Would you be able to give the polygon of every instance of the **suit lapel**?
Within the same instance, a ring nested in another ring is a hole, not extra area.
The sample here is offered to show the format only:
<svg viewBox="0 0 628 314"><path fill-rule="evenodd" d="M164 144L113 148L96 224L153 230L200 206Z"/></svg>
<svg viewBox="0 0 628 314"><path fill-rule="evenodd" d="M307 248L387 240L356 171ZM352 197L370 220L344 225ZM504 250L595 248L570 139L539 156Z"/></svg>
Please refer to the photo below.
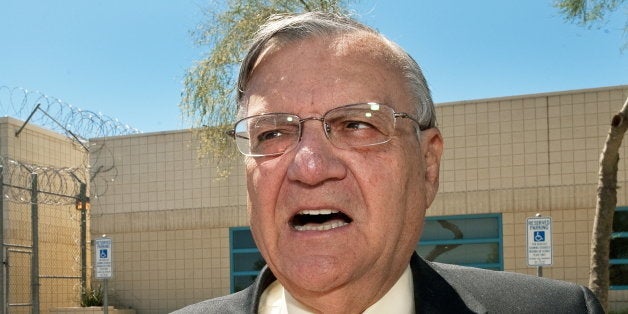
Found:
<svg viewBox="0 0 628 314"><path fill-rule="evenodd" d="M411 266L413 275L415 306L415 311L417 314L422 313L486 313L484 306L479 302L467 291L459 287L456 289L415 253L414 253L411 259Z"/></svg>
<svg viewBox="0 0 628 314"><path fill-rule="evenodd" d="M249 307L246 312L247 313L255 314L258 313L259 305L262 294L266 288L277 279L268 267L269 266L264 266L253 285L247 289L250 289Z"/></svg>

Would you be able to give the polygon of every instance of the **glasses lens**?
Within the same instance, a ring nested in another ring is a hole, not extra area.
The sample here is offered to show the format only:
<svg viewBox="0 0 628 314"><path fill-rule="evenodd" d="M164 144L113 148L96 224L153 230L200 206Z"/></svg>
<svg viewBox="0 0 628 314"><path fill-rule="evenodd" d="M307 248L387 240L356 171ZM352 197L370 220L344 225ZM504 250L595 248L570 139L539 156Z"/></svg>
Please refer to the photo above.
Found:
<svg viewBox="0 0 628 314"><path fill-rule="evenodd" d="M395 125L394 112L392 108L382 105L374 103L367 103L341 107L331 110L325 115L324 119L327 126L326 128L329 138L335 146L342 148L376 145L384 143L390 140L391 135L394 131Z"/></svg>
<svg viewBox="0 0 628 314"><path fill-rule="evenodd" d="M249 117L239 121L235 126L235 136L238 149L244 154L250 156L267 156L280 154L293 147L298 141L300 125L298 116L289 114L268 114Z"/></svg>

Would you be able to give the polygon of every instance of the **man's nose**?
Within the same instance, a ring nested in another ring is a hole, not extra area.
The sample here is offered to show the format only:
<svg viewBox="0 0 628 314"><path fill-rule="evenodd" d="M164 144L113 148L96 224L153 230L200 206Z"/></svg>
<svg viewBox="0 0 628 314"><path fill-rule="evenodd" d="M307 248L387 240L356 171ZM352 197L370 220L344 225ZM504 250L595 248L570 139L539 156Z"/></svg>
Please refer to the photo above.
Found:
<svg viewBox="0 0 628 314"><path fill-rule="evenodd" d="M292 160L288 168L288 179L301 182L308 185L316 185L324 182L327 180L338 180L344 178L347 170L344 163L337 154L338 148L334 147L325 134L321 126L321 121L315 121L317 120L302 124L302 130L301 139L291 154Z"/></svg>

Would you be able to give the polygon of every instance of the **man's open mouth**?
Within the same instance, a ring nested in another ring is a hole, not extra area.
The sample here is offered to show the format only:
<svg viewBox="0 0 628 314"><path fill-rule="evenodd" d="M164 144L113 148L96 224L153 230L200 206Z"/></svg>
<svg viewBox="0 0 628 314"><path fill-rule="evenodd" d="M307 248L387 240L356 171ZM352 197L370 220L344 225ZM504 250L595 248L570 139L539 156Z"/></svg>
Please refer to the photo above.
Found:
<svg viewBox="0 0 628 314"><path fill-rule="evenodd" d="M322 210L304 210L296 214L291 220L291 224L296 231L324 231L333 229L347 225L352 222L351 218L342 212L335 210L324 209Z"/></svg>

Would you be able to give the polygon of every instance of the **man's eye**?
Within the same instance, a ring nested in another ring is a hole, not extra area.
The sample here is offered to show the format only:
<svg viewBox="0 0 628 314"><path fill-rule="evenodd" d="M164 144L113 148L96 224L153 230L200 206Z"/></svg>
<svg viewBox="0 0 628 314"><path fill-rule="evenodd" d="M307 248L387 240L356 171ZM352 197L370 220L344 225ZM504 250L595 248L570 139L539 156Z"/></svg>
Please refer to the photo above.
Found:
<svg viewBox="0 0 628 314"><path fill-rule="evenodd" d="M261 142L270 140L275 139L284 135L284 134L282 131L278 130L270 130L272 131L267 131L260 133L257 137L258 141Z"/></svg>
<svg viewBox="0 0 628 314"><path fill-rule="evenodd" d="M348 129L352 129L356 130L361 129L371 129L375 127L369 123L361 121L348 121L344 123L344 128Z"/></svg>

